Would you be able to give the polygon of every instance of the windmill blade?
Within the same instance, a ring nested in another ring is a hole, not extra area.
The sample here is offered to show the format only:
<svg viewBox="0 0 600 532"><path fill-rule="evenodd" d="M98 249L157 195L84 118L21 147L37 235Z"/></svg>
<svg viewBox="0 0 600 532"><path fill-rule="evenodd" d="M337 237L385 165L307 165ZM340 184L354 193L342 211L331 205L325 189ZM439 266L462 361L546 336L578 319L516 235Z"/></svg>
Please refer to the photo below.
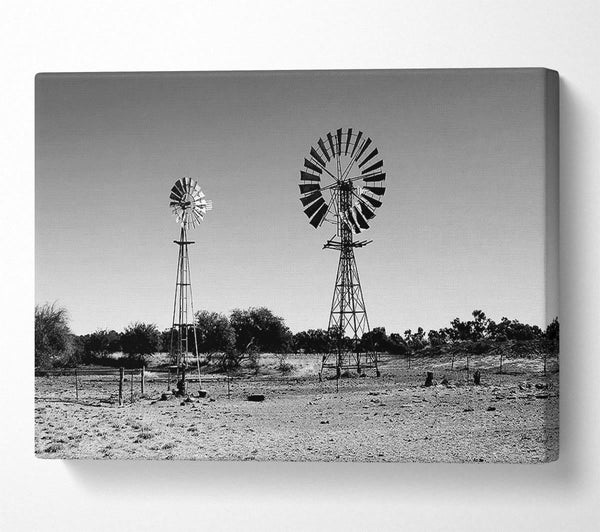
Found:
<svg viewBox="0 0 600 532"><path fill-rule="evenodd" d="M213 208L213 201L209 199L210 200L206 200L206 210L212 210Z"/></svg>
<svg viewBox="0 0 600 532"><path fill-rule="evenodd" d="M169 197L172 200L178 202L180 201L182 197L178 192L172 191Z"/></svg>
<svg viewBox="0 0 600 532"><path fill-rule="evenodd" d="M380 201L365 194L361 194L361 197L368 201L373 207L377 208L381 206L382 204Z"/></svg>
<svg viewBox="0 0 600 532"><path fill-rule="evenodd" d="M355 141L351 154L351 158L353 158L355 151L357 148L364 132L360 131L359 132Z"/></svg>
<svg viewBox="0 0 600 532"><path fill-rule="evenodd" d="M178 207L180 203L178 202L180 201L171 201L169 204L170 207Z"/></svg>
<svg viewBox="0 0 600 532"><path fill-rule="evenodd" d="M371 143L372 142L370 136L363 144L357 156L356 157L357 162L362 156L368 147Z"/></svg>
<svg viewBox="0 0 600 532"><path fill-rule="evenodd" d="M332 154L332 158L336 157L335 156L335 149L332 135L330 134L332 133L328 133L327 136L331 149Z"/></svg>
<svg viewBox="0 0 600 532"><path fill-rule="evenodd" d="M310 154L322 167L325 167L327 165L318 153L314 148L315 147L311 147Z"/></svg>
<svg viewBox="0 0 600 532"><path fill-rule="evenodd" d="M342 134L342 129L341 128L337 130L337 151L338 155L341 155Z"/></svg>
<svg viewBox="0 0 600 532"><path fill-rule="evenodd" d="M363 177L363 181L366 182L375 182L384 181L386 176L386 173L381 173L373 175Z"/></svg>
<svg viewBox="0 0 600 532"><path fill-rule="evenodd" d="M359 203L361 211L361 212L367 221L375 217L375 215L374 211L369 208L363 201L360 201Z"/></svg>
<svg viewBox="0 0 600 532"><path fill-rule="evenodd" d="M300 198L300 202L301 201L303 206L305 206L311 203L321 197L322 197L322 193L319 191L317 191Z"/></svg>
<svg viewBox="0 0 600 532"><path fill-rule="evenodd" d="M380 160L371 166L363 170L362 170L361 174L367 174L383 166L383 160Z"/></svg>
<svg viewBox="0 0 600 532"><path fill-rule="evenodd" d="M352 128L349 128L347 132L347 135L345 149L344 155L347 155L350 141L352 136Z"/></svg>
<svg viewBox="0 0 600 532"><path fill-rule="evenodd" d="M318 173L319 174L323 173L321 167L318 166L309 160L305 158L304 163L305 167Z"/></svg>
<svg viewBox="0 0 600 532"><path fill-rule="evenodd" d="M357 166L360 168L364 165L370 160L378 154L378 149L376 148Z"/></svg>
<svg viewBox="0 0 600 532"><path fill-rule="evenodd" d="M308 192L312 192L320 189L320 185L316 184L300 184L299 186L301 194L304 194Z"/></svg>
<svg viewBox="0 0 600 532"><path fill-rule="evenodd" d="M304 211L306 215L310 218L321 208L321 206L325 204L325 200L321 197L319 200L315 202L307 208Z"/></svg>
<svg viewBox="0 0 600 532"><path fill-rule="evenodd" d="M320 176L311 174L307 172L303 171L301 171L301 180L318 181L320 181Z"/></svg>
<svg viewBox="0 0 600 532"><path fill-rule="evenodd" d="M184 183L184 187L185 191L189 193L191 190L190 184L191 180L190 178L185 178L183 179Z"/></svg>
<svg viewBox="0 0 600 532"><path fill-rule="evenodd" d="M181 179L178 179L175 184L174 187L179 192L181 196L185 195L185 192L184 185Z"/></svg>
<svg viewBox="0 0 600 532"><path fill-rule="evenodd" d="M320 208L309 223L315 227L316 228L319 226L326 214L328 210L328 206L325 202Z"/></svg>
<svg viewBox="0 0 600 532"><path fill-rule="evenodd" d="M357 207L354 207L354 217L356 220L361 229L365 230L369 228L369 226L366 220L363 216L359 211Z"/></svg>
<svg viewBox="0 0 600 532"><path fill-rule="evenodd" d="M322 151L328 163L330 160L330 158L326 147L322 139L320 138L318 142L318 144Z"/></svg>
<svg viewBox="0 0 600 532"><path fill-rule="evenodd" d="M352 228L356 234L360 234L361 230L358 226L353 216L351 211L347 211L346 216L347 220L351 223Z"/></svg>
<svg viewBox="0 0 600 532"><path fill-rule="evenodd" d="M376 195L383 196L385 192L385 187L380 187L366 186L363 188L371 192Z"/></svg>
<svg viewBox="0 0 600 532"><path fill-rule="evenodd" d="M194 211L191 216L191 227L196 227L194 226L199 225L203 218L196 213Z"/></svg>

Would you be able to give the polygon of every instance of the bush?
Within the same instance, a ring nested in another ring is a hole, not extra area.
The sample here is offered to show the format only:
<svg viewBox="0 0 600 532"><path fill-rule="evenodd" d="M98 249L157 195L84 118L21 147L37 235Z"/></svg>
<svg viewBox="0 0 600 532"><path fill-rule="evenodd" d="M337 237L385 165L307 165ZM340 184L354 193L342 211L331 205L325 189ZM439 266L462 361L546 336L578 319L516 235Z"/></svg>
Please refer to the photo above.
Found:
<svg viewBox="0 0 600 532"><path fill-rule="evenodd" d="M230 352L234 350L236 339L235 332L227 316L214 312L203 310L196 313L195 318L195 323L197 347L199 352L207 353L224 352ZM193 345L194 338L190 338L190 345ZM190 331L193 337L193 330Z"/></svg>
<svg viewBox="0 0 600 532"><path fill-rule="evenodd" d="M258 374L260 367L260 354L257 350L253 349L248 353L248 364L249 368L253 370L255 374Z"/></svg>
<svg viewBox="0 0 600 532"><path fill-rule="evenodd" d="M74 353L74 340L68 325L68 314L66 309L62 307L57 307L53 304L46 303L42 305L36 305L35 310L35 366L42 368L50 368L56 365L66 365L74 362L72 358Z"/></svg>
<svg viewBox="0 0 600 532"><path fill-rule="evenodd" d="M128 326L123 333L121 337L121 342L123 353L127 354L132 362L139 366L146 364L146 357L157 352L160 344L160 335L156 325L137 322Z"/></svg>
<svg viewBox="0 0 600 532"><path fill-rule="evenodd" d="M294 367L291 363L287 362L287 354L283 353L278 355L278 365L277 369L283 374L286 375L290 373L293 369Z"/></svg>
<svg viewBox="0 0 600 532"><path fill-rule="evenodd" d="M281 317L276 316L268 309L263 307L244 310L236 309L231 312L230 322L236 337L236 349L242 353L247 352L251 348L259 352L268 352L277 353L289 351L292 340L292 334Z"/></svg>

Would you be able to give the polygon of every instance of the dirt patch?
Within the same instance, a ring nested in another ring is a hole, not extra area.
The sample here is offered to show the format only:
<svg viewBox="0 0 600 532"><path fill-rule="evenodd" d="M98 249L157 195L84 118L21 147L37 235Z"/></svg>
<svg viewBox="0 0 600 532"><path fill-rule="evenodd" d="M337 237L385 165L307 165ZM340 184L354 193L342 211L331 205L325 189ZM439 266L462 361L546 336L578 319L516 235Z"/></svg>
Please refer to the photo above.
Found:
<svg viewBox="0 0 600 532"><path fill-rule="evenodd" d="M88 378L81 383L78 402L74 398L74 384L68 376L36 378L36 414L35 449L38 456L46 458L107 458L232 460L415 461L538 462L556 459L558 455L558 374L555 366L547 377L541 374L541 363L510 361L510 374L498 374L495 361L470 361L469 373L455 361L455 371L450 370L450 361L413 359L409 370L403 360L388 358L382 361L380 379L370 375L365 379L317 380L315 360L289 360L300 371L284 376L277 372L274 356L273 367L262 368L257 377L232 379L228 384L223 375L203 376L201 388L209 393L190 402L175 400L159 401L167 386L158 373L146 377L146 398L137 397L120 408L116 402L117 384L109 377ZM447 383L423 387L427 371L432 371L436 382L445 376ZM472 376L475 369L480 370L481 384L475 387ZM247 401L249 395L265 395L262 402ZM189 383L192 394L200 389L199 383Z"/></svg>

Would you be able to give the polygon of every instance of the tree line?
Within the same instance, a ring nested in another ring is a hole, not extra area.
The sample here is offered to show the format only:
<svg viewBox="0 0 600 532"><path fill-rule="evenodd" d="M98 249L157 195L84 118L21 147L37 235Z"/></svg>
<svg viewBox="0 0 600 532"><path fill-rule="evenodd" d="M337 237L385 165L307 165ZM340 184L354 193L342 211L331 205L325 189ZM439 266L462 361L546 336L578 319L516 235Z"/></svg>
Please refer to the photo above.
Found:
<svg viewBox="0 0 600 532"><path fill-rule="evenodd" d="M558 353L559 323L557 318L545 329L504 317L498 322L487 317L482 310L474 310L470 320L453 319L449 326L426 332L420 327L415 331L408 329L402 333L387 334L384 327L376 327L364 334L359 343L361 350L408 357L448 354L453 358L457 355L470 355L499 354L501 358L512 356L546 356ZM265 307L234 309L229 315L203 310L196 313L194 326L186 330L188 346L192 347L196 344L204 364L213 364L223 369L237 368L245 359L252 366L257 367L261 353L281 353L301 352L309 354L319 354L335 351L340 335L323 329L311 329L293 334L281 318ZM159 352L172 352L179 340L177 331L170 328L160 331L155 324L136 322L130 324L121 332L99 329L89 334L75 335L70 332L67 309L51 304L42 304L35 307L35 365L41 368L79 364L94 364L139 366L147 363L149 356ZM352 348L352 339L344 338L348 348ZM124 357L116 361L114 353L123 353Z"/></svg>

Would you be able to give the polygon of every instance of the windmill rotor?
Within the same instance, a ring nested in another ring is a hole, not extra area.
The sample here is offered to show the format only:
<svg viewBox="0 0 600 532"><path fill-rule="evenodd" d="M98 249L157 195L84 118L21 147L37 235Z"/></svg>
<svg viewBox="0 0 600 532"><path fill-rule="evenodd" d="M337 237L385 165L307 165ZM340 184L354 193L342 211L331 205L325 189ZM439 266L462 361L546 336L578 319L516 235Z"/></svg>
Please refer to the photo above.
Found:
<svg viewBox="0 0 600 532"><path fill-rule="evenodd" d="M177 223L186 228L194 228L202 221L207 211L212 209L212 200L207 200L198 183L194 180L190 178L182 178L177 180L171 190L169 198L170 202L169 204L176 219Z"/></svg>
<svg viewBox="0 0 600 532"><path fill-rule="evenodd" d="M310 147L309 154L304 159L303 168L300 172L300 199L304 212L312 226L317 228L326 222L347 224L353 233L358 234L370 227L369 220L375 217L375 212L382 204L382 198L385 193L385 182L386 174L383 169L383 159L370 137L361 131L355 133L352 128L340 128L321 137ZM350 195L351 201L342 203L340 199L343 194Z"/></svg>

